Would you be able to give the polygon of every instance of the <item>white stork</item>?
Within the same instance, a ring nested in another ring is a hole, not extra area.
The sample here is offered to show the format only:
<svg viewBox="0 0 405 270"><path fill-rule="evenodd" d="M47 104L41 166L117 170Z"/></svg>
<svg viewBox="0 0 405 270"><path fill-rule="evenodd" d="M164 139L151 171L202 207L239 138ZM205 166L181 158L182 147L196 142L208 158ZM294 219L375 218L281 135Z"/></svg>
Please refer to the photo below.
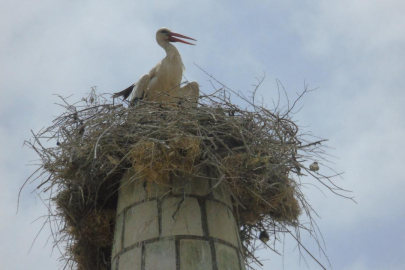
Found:
<svg viewBox="0 0 405 270"><path fill-rule="evenodd" d="M146 74L141 77L137 83L135 83L124 90L113 95L113 97L123 96L124 101L132 92L131 103L135 102L139 99L143 99L148 101L163 102L173 102L186 105L197 104L199 93L199 86L197 82L192 82L182 87L180 87L184 66L179 52L171 42L180 42L191 45L196 45L175 37L187 38L185 39L197 40L174 32L167 28L162 28L157 31L156 36L157 43L166 51L166 57L162 60Z"/></svg>

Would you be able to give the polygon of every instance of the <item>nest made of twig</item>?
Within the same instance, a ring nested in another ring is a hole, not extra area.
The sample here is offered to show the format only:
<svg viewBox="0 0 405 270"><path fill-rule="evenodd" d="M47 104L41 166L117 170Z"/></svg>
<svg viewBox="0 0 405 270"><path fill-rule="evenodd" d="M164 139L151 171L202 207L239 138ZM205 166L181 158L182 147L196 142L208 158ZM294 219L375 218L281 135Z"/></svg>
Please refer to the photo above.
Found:
<svg viewBox="0 0 405 270"><path fill-rule="evenodd" d="M56 241L67 243L67 264L73 266L76 262L78 269L109 269L117 200L117 191L121 177L128 168L134 168L139 178L167 185L171 174L184 174L192 176L202 169L209 169L213 178L228 182L231 191L239 204L237 217L247 262L261 263L254 257L253 251L257 248L258 231L266 230L275 235L280 231L285 231L287 226L300 227L299 216L304 211L308 214L310 208L301 192L299 183L295 179L308 170L303 162L313 157L307 153L323 154L319 147L321 141L307 142L299 132L298 126L292 121L289 111L283 113L276 109L272 111L252 103L245 109L231 102L227 93L201 97L199 106L186 108L175 105L164 105L151 102L140 102L131 108L123 103L115 104L92 91L89 97L76 104L70 104L64 99L66 111L54 120L54 124L34 135L34 140L28 143L40 156L43 169L47 174L39 186L43 192L50 191L51 204L56 205L56 212L52 213L58 223ZM44 146L44 140L57 142L55 146Z"/></svg>

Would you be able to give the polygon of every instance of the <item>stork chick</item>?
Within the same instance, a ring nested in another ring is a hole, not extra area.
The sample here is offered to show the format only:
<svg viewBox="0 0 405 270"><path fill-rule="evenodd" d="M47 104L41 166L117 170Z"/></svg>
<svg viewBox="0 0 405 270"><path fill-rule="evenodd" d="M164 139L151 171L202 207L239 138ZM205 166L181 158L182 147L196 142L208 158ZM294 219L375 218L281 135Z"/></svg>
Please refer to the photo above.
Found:
<svg viewBox="0 0 405 270"><path fill-rule="evenodd" d="M178 38L179 37L196 41L195 39L173 32L167 28L162 28L157 31L156 36L157 43L166 51L166 57L159 62L150 72L142 76L137 83L135 83L124 90L113 95L113 97L123 96L124 100L132 93L131 99L131 103L135 102L139 99L143 99L148 101L163 102L173 102L186 105L189 104L193 104L196 106L199 94L199 86L197 82L192 82L182 87L180 87L184 66L179 52L172 42L179 42L191 45L196 45Z"/></svg>

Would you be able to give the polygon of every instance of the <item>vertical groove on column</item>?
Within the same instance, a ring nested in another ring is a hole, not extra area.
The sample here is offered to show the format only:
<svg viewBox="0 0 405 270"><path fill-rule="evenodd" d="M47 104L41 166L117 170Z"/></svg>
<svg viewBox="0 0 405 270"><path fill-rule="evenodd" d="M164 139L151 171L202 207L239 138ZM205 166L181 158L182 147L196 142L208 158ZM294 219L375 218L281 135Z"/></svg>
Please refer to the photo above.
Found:
<svg viewBox="0 0 405 270"><path fill-rule="evenodd" d="M124 248L125 233L125 229L126 215L126 210L124 210L123 213L123 217L121 237L121 253Z"/></svg>
<svg viewBox="0 0 405 270"><path fill-rule="evenodd" d="M203 235L208 241L209 233L207 216L206 204L206 200L202 198L197 198L200 209L201 215L201 219L203 234Z"/></svg>
<svg viewBox="0 0 405 270"><path fill-rule="evenodd" d="M142 242L141 251L141 270L145 270L145 242Z"/></svg>
<svg viewBox="0 0 405 270"><path fill-rule="evenodd" d="M207 198L214 198L213 193L213 188L212 190L213 186L213 181L212 183L213 179L211 177L209 180L209 193L207 194Z"/></svg>
<svg viewBox="0 0 405 270"><path fill-rule="evenodd" d="M175 242L175 248L176 264L176 270L180 270L181 269L180 266L180 239L176 239Z"/></svg>
<svg viewBox="0 0 405 270"><path fill-rule="evenodd" d="M231 211L231 215L234 217L235 223L235 228L237 240L238 246L237 246L240 251L242 250L240 239L239 230L239 216L235 215L237 214L236 204L232 196L231 195L231 199L233 207L231 208L234 210L227 209L227 211Z"/></svg>
<svg viewBox="0 0 405 270"><path fill-rule="evenodd" d="M217 260L216 255L215 243L213 239L210 239L209 241L211 254L212 262L212 269L214 270L218 270Z"/></svg>
<svg viewBox="0 0 405 270"><path fill-rule="evenodd" d="M238 214L237 216L238 210L236 206L237 205L233 196L231 196L232 206L233 211L231 214L234 216L235 220L236 232L238 241L238 249L237 253L239 265L240 270L243 270L242 266L242 262L244 264L244 260L243 262L240 261L244 259L243 256L242 250L243 250L242 244L240 240L239 230L239 226L240 220Z"/></svg>
<svg viewBox="0 0 405 270"><path fill-rule="evenodd" d="M159 239L162 235L162 200L161 198L157 198L158 215L158 225L159 235Z"/></svg>
<svg viewBox="0 0 405 270"><path fill-rule="evenodd" d="M203 231L203 235L207 242L208 240L209 242L211 255L212 263L212 269L214 270L218 270L217 261L216 255L215 244L213 239L208 236L210 236L209 232L207 214L206 203L206 199L200 198L198 198L198 202L200 207L201 217L202 227Z"/></svg>

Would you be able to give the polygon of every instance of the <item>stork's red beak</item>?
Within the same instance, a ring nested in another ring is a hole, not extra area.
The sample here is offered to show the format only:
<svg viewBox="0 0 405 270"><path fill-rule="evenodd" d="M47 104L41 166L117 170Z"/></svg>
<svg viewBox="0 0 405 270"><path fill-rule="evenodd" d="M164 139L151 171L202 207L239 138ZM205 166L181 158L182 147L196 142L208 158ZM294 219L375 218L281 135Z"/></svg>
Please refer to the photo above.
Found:
<svg viewBox="0 0 405 270"><path fill-rule="evenodd" d="M177 33L171 32L169 34L169 39L167 39L171 42L179 42L191 45L195 45L195 44L176 38L176 36L179 37L192 40L196 41L198 41L194 39Z"/></svg>

